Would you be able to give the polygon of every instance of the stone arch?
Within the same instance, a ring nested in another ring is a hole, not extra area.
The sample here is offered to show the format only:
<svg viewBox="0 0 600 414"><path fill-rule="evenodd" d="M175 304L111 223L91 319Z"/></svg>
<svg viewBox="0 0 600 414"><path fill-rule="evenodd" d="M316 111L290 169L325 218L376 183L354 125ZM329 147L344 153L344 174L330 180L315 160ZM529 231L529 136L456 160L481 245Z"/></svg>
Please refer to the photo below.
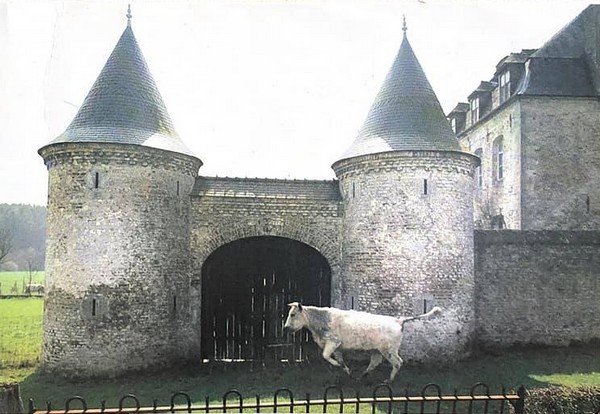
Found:
<svg viewBox="0 0 600 414"><path fill-rule="evenodd" d="M340 267L340 261L338 253L339 249L337 242L327 235L323 234L320 229L309 226L286 223L284 220L277 223L270 222L257 222L234 226L223 227L215 231L212 237L205 242L201 249L197 251L198 257L197 257L200 268L204 263L209 255L220 247L226 244L243 238L265 236L274 236L288 238L308 245L316 250L323 255L330 265L332 273L332 277L338 274Z"/></svg>
<svg viewBox="0 0 600 414"><path fill-rule="evenodd" d="M349 307L344 294L346 289L342 274L340 251L340 242L337 232L324 232L322 227L317 224L303 224L293 220L287 220L280 218L271 218L269 219L257 219L238 224L222 223L211 230L210 235L205 236L194 251L195 270L192 275L192 286L199 286L201 278L201 269L208 257L220 247L226 244L243 238L265 236L274 236L286 238L303 243L313 248L327 260L331 271L331 305L339 307Z"/></svg>

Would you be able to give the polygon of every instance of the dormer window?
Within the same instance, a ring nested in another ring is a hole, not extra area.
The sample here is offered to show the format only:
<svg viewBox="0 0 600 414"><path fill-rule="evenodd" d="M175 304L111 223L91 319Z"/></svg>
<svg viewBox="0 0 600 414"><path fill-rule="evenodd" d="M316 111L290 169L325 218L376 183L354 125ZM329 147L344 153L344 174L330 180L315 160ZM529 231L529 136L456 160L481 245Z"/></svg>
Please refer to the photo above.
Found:
<svg viewBox="0 0 600 414"><path fill-rule="evenodd" d="M456 134L457 132L457 123L456 118L452 118L451 120L451 124L453 132Z"/></svg>
<svg viewBox="0 0 600 414"><path fill-rule="evenodd" d="M499 78L499 102L502 103L509 99L511 94L510 87L510 73L511 72L507 71L503 73L502 73Z"/></svg>
<svg viewBox="0 0 600 414"><path fill-rule="evenodd" d="M479 109L479 97L474 97L470 102L471 123L472 124L473 124L479 121L479 114L480 116Z"/></svg>

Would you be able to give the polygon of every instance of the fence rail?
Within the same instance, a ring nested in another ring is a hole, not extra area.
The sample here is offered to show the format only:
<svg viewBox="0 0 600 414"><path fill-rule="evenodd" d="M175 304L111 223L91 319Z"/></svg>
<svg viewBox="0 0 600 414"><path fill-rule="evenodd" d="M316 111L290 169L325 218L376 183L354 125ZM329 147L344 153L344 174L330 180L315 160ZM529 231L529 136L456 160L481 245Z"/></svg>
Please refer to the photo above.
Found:
<svg viewBox="0 0 600 414"><path fill-rule="evenodd" d="M86 400L79 395L67 399L63 409L53 409L51 403L47 401L45 409L36 408L33 399L29 400L29 414L114 414L137 413L181 413L242 412L312 412L345 412L398 413L437 413L463 413L476 414L508 413L508 403L516 414L523 414L525 405L525 389L522 385L516 392L507 393L504 386L499 394L491 394L488 386L482 382L472 386L468 395L459 395L456 389L452 395L443 395L440 387L436 384L427 384L418 395L411 395L408 386L402 395L394 395L393 389L388 384L381 384L375 387L369 396L361 396L356 391L353 397L347 397L339 386L330 386L325 389L322 398L312 399L309 393L301 399L295 399L292 390L285 388L276 390L272 397L266 400L259 395L247 400L236 389L228 391L222 396L221 403L211 403L209 397L205 398L204 403L194 403L189 394L184 392L178 392L171 395L169 405L159 405L158 400L153 400L152 406L141 406L139 398L132 394L128 394L120 398L117 407L108 408L103 400L99 408L90 408Z"/></svg>

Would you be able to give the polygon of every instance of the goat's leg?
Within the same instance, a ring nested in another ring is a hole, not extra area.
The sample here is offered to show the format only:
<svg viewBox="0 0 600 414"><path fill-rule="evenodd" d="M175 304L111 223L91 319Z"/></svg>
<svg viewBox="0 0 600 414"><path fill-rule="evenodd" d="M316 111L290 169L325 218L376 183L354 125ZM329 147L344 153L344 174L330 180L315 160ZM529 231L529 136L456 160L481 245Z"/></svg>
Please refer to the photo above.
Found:
<svg viewBox="0 0 600 414"><path fill-rule="evenodd" d="M403 363L402 359L399 355L397 350L393 350L395 351L390 351L383 353L383 356L389 361L392 366L392 369L390 375L389 381L392 382Z"/></svg>
<svg viewBox="0 0 600 414"><path fill-rule="evenodd" d="M381 353L377 352L373 352L371 355L370 362L368 366L362 375L363 377L367 375L379 365L380 365L383 360L383 357Z"/></svg>
<svg viewBox="0 0 600 414"><path fill-rule="evenodd" d="M337 350L333 353L335 357L335 358L340 365L347 374L350 375L350 370L348 366L345 363L343 359L342 353L338 350Z"/></svg>
<svg viewBox="0 0 600 414"><path fill-rule="evenodd" d="M330 356L336 352L336 357L341 354L335 350L340 346L333 342L326 342L323 348L322 355L324 359L334 366L341 367L349 374L350 372L349 368L343 363L343 359L342 358L341 363L337 361Z"/></svg>

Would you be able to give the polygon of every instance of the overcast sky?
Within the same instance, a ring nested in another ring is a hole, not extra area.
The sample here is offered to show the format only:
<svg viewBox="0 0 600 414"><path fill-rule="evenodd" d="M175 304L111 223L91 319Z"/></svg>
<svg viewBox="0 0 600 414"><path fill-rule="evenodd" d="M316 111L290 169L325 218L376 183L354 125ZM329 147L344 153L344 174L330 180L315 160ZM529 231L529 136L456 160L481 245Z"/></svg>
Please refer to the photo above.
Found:
<svg viewBox="0 0 600 414"><path fill-rule="evenodd" d="M499 60L510 52L539 47L587 6L588 1L442 0L218 1L131 1L133 30L179 134L188 147L204 162L200 175L216 176L328 179L335 178L330 167L354 139L402 41L402 15L406 15L409 40L446 113L473 91L480 81L490 79ZM0 0L0 203L47 204L47 172L37 150L64 131L76 113L126 26L127 1L56 1Z"/></svg>

